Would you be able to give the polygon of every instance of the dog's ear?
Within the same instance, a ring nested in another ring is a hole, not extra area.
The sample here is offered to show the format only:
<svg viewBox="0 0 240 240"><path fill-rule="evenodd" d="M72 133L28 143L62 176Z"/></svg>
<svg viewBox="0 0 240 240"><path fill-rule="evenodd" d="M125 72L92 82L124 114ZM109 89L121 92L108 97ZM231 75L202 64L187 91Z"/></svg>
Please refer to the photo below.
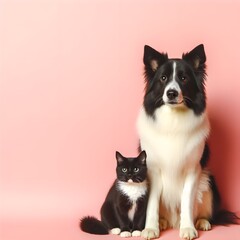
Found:
<svg viewBox="0 0 240 240"><path fill-rule="evenodd" d="M145 45L144 48L144 54L143 61L145 65L145 73L147 78L149 78L153 77L156 71L168 58L167 54L164 54L159 52L147 45Z"/></svg>
<svg viewBox="0 0 240 240"><path fill-rule="evenodd" d="M183 59L192 65L195 70L197 70L201 67L204 67L204 65L206 61L206 57L204 49L204 45L202 44L200 44L191 51L188 53L182 55L182 59Z"/></svg>

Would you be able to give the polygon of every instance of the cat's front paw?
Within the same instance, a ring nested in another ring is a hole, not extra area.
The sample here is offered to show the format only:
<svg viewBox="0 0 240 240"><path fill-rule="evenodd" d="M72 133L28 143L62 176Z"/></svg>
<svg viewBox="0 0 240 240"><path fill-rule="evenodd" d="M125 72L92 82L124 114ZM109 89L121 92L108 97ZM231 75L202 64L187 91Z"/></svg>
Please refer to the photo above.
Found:
<svg viewBox="0 0 240 240"><path fill-rule="evenodd" d="M137 230L134 230L132 233L132 237L140 237L141 235L141 231Z"/></svg>
<svg viewBox="0 0 240 240"><path fill-rule="evenodd" d="M110 234L117 235L119 235L121 231L121 229L119 228L114 228L110 230Z"/></svg>
<svg viewBox="0 0 240 240"><path fill-rule="evenodd" d="M160 234L160 233L159 229L153 229L147 228L143 230L141 234L142 237L149 240L152 239L158 238Z"/></svg>
<svg viewBox="0 0 240 240"><path fill-rule="evenodd" d="M198 235L197 231L194 227L190 227L188 228L181 228L180 231L180 238L187 239L187 240L191 240L198 237Z"/></svg>
<svg viewBox="0 0 240 240"><path fill-rule="evenodd" d="M123 237L131 237L132 236L131 232L125 231L124 231L120 233L120 236Z"/></svg>

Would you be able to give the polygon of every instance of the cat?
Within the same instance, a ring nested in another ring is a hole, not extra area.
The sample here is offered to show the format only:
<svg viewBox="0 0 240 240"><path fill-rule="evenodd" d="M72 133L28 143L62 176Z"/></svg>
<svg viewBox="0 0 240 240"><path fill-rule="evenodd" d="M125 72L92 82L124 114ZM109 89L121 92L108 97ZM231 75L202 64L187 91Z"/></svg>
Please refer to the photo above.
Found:
<svg viewBox="0 0 240 240"><path fill-rule="evenodd" d="M147 175L146 152L142 151L136 158L128 158L123 156L118 152L116 152L117 167L116 168L117 178L110 189L104 202L101 208L101 221L100 221L94 217L88 216L81 219L80 224L80 228L85 232L95 234L115 234L123 237L140 236L145 224L147 202L148 200L148 186Z"/></svg>

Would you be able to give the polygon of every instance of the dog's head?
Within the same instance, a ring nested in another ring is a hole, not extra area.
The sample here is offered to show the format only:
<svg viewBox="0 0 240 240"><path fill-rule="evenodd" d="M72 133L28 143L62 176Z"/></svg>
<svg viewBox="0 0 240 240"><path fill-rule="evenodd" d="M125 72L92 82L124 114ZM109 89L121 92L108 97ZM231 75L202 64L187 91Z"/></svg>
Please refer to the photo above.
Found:
<svg viewBox="0 0 240 240"><path fill-rule="evenodd" d="M146 80L146 90L144 100L144 106L147 114L153 116L156 109L164 105L174 108L185 108L192 109L196 115L200 115L204 110L206 106L206 100L204 83L206 74L205 70L206 66L205 64L206 58L203 44L198 46L188 53L182 55L182 59L169 59L167 54L159 52L149 46L145 45L144 50L145 78Z"/></svg>

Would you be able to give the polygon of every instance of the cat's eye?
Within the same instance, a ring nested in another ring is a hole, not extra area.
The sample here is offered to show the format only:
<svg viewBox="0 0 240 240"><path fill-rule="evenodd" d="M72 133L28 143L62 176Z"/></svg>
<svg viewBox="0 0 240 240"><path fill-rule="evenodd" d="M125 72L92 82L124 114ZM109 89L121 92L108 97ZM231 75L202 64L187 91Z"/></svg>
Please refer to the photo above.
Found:
<svg viewBox="0 0 240 240"><path fill-rule="evenodd" d="M125 173L127 172L127 168L122 168L122 172Z"/></svg>
<svg viewBox="0 0 240 240"><path fill-rule="evenodd" d="M135 167L133 171L136 173L139 172L139 168Z"/></svg>

